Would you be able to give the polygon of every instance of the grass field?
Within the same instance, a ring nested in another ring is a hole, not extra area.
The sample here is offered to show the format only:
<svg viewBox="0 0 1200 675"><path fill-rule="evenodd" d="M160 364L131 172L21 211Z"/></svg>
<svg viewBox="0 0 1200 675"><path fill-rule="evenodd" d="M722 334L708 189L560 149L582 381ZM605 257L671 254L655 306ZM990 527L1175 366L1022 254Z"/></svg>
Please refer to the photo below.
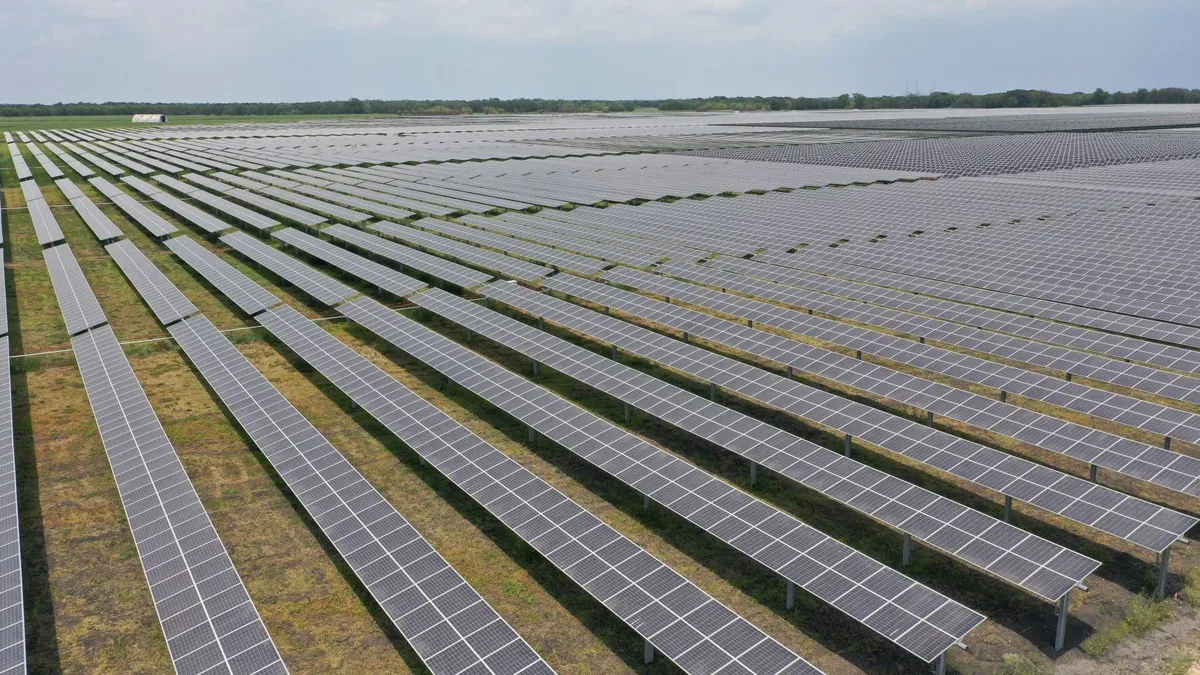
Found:
<svg viewBox="0 0 1200 675"><path fill-rule="evenodd" d="M426 673L410 649L180 352L50 179L35 168L36 177L120 340L156 340L126 347L128 356L292 673ZM15 358L13 383L31 673L169 673L169 657L74 360L68 352ZM559 672L582 675L679 672L664 660L644 666L639 637L362 411L353 409L347 397L259 329L230 333L239 349ZM526 440L525 427L458 386L442 390L440 375L349 321L326 321L319 324L384 370L830 675L921 673L926 669L817 599L800 592L796 611L785 611L783 580L663 508L643 510L640 496L568 451ZM969 637L969 651L952 649L948 661L953 672L983 675L1041 671L1051 663L1054 616L1050 606L920 545L906 574L991 617ZM743 461L640 413L625 425L618 402L547 368L537 382L767 501L882 562L899 568L901 536L782 478L768 476L752 489ZM1067 647L1078 647L1089 634L1129 635L1127 610L1152 583L1153 559L1039 511L1017 507L1016 525L1105 562L1085 591L1074 592ZM6 267L14 354L62 351L69 342L9 157L0 151L0 179L4 187ZM100 207L220 329L248 329L255 324L112 205ZM998 517L1000 503L970 483L929 472L874 448L862 447L855 458ZM147 206L310 317L330 316L292 288L242 261L155 205ZM840 439L749 401L725 396L722 403L832 448L840 447ZM478 338L469 347L523 375L528 373L528 359ZM707 385L636 358L622 362L704 395ZM1171 621L1195 619L1197 609L1181 599L1154 607ZM466 346L466 333L448 322L426 317L425 324ZM547 324L548 331L604 354L607 346ZM1190 547L1172 556L1173 570L1181 576L1197 563ZM1184 507L1173 495L1150 491L1154 500ZM88 197L101 204L103 196L72 175ZM1060 458L1008 446L1050 464Z"/></svg>
<svg viewBox="0 0 1200 675"><path fill-rule="evenodd" d="M148 125L134 125L131 121L131 116L123 115L111 116L54 116L0 117L0 131L26 131L35 130L120 128L138 126L143 127ZM330 121L384 119L397 117L393 115L364 114L360 115L297 115L227 116L189 115L171 116L167 126L210 124L259 123L269 122L280 123L292 123L306 121Z"/></svg>

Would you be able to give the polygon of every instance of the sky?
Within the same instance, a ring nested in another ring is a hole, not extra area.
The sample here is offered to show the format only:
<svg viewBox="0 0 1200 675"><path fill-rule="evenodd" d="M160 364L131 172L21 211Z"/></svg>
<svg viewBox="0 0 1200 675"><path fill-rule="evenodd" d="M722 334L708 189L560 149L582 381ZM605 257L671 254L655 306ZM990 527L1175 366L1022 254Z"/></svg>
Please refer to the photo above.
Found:
<svg viewBox="0 0 1200 675"><path fill-rule="evenodd" d="M7 0L1 2L0 103L103 101L300 101L357 98L402 99L540 98L649 99L721 95L827 96L855 92L873 95L936 90L983 93L1021 87L1060 91L1123 90L1169 86L1200 88L1200 4L1194 0L668 0Z"/></svg>

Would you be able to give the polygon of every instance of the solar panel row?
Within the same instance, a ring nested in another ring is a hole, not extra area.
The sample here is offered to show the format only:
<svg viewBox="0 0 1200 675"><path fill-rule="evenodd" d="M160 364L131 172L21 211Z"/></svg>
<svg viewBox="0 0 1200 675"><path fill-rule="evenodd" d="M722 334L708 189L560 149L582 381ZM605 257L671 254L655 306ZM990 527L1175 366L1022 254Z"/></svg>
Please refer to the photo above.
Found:
<svg viewBox="0 0 1200 675"><path fill-rule="evenodd" d="M144 228L154 237L159 238L167 237L177 231L177 228L124 192L101 177L94 177L89 179L89 183L108 198L127 215Z"/></svg>
<svg viewBox="0 0 1200 675"><path fill-rule="evenodd" d="M984 617L896 573L775 508L736 489L660 449L370 299L360 298L339 308L342 313L517 418L533 429L646 495L795 584L811 592L928 663L965 637ZM439 302L433 309L445 315L449 294L435 290L418 297Z"/></svg>
<svg viewBox="0 0 1200 675"><path fill-rule="evenodd" d="M25 202L32 221L39 245L44 246L63 241L65 237L56 219L45 200L40 188L34 180L24 180L20 184Z"/></svg>
<svg viewBox="0 0 1200 675"><path fill-rule="evenodd" d="M130 176L126 176L121 179L139 192L172 212L177 216L211 234L216 234L231 229L229 224L165 192L157 187L138 178Z"/></svg>
<svg viewBox="0 0 1200 675"><path fill-rule="evenodd" d="M982 429L1185 494L1200 496L1200 460L1165 450L910 375L895 370L776 336L773 347L776 353L767 358L805 372L896 401ZM632 270L620 269L605 273L604 279L661 295L807 336L838 342L839 336L858 329L779 307ZM700 337L706 330L721 332L727 322L712 322L713 316L676 308L681 320L703 324L693 333ZM874 351L894 360L905 360L905 355L893 347L873 347ZM970 357L951 354L948 363L964 361ZM919 344L907 348L912 351L933 349ZM1129 399L1135 413L1141 410L1134 399ZM1181 410L1177 419L1188 417Z"/></svg>
<svg viewBox="0 0 1200 675"><path fill-rule="evenodd" d="M525 281L535 281L553 273L553 269L519 260L515 258L419 230L414 227L387 222L375 222L366 229L422 249L507 276ZM424 219L415 223L420 226Z"/></svg>
<svg viewBox="0 0 1200 675"><path fill-rule="evenodd" d="M517 463L501 453L290 307L284 306L257 316L262 324L435 467L684 670L690 673L715 673L726 667L735 672L792 674L820 672Z"/></svg>
<svg viewBox="0 0 1200 675"><path fill-rule="evenodd" d="M656 334L625 323L620 331L606 333L604 339L634 352L734 390L749 397L998 492L1106 532L1156 552L1166 549L1196 523L1195 519L1081 479L825 392L756 368L746 371L731 359L669 339L670 351L655 353L665 345L661 343L649 350L643 342ZM632 315L768 359L779 359L784 338L703 315L693 320L685 309L581 279L560 275L552 280L554 289L569 295L610 306ZM706 329L715 325L720 331Z"/></svg>
<svg viewBox="0 0 1200 675"><path fill-rule="evenodd" d="M407 267L435 278L468 289L472 288L492 280L493 276L475 270L353 228L335 224L321 230L322 234L398 264L402 272Z"/></svg>

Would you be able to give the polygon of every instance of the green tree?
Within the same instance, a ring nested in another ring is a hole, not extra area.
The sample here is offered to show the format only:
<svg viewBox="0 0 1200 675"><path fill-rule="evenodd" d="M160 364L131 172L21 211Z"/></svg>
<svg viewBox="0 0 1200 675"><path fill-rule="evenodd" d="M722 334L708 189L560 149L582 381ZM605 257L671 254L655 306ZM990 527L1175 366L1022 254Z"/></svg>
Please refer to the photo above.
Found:
<svg viewBox="0 0 1200 675"><path fill-rule="evenodd" d="M836 107L844 109L850 108L850 96L847 94L842 94L837 97L836 102Z"/></svg>

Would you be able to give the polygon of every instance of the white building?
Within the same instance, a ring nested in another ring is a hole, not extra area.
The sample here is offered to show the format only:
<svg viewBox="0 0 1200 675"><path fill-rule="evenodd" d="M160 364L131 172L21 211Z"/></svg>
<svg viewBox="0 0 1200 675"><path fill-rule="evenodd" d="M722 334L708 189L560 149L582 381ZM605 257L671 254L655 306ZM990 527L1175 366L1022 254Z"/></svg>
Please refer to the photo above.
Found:
<svg viewBox="0 0 1200 675"><path fill-rule="evenodd" d="M159 114L135 114L132 119L132 123L166 123L168 119L167 115Z"/></svg>

